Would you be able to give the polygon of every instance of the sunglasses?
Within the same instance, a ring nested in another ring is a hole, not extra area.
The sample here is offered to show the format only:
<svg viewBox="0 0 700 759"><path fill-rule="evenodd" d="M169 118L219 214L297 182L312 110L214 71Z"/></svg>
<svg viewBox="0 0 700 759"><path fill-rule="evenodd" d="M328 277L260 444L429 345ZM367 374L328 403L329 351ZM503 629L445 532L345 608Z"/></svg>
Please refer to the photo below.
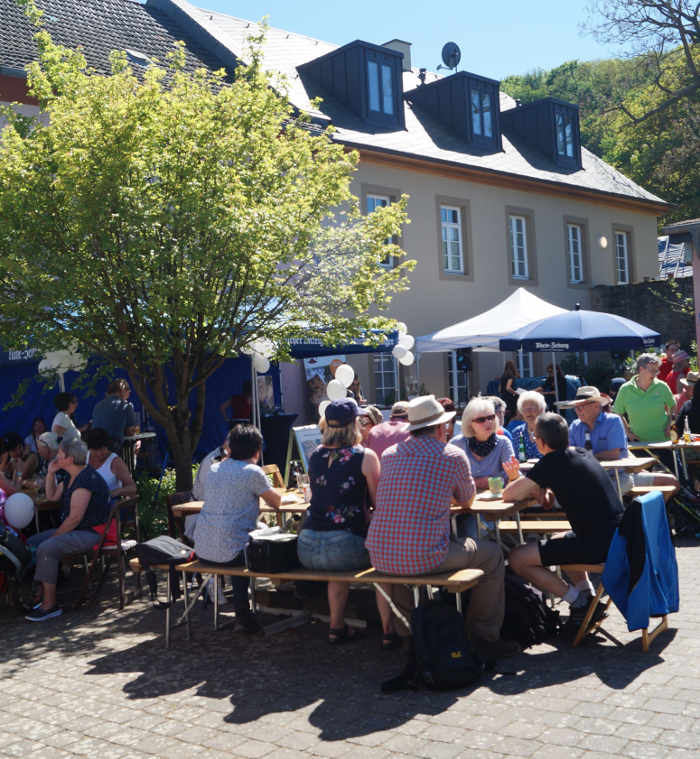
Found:
<svg viewBox="0 0 700 759"><path fill-rule="evenodd" d="M472 423L476 422L477 423L482 424L496 419L496 414L491 414L493 415L490 415L479 417L472 419Z"/></svg>
<svg viewBox="0 0 700 759"><path fill-rule="evenodd" d="M365 417L359 420L359 424L364 427L368 426L372 426L372 422L369 418Z"/></svg>

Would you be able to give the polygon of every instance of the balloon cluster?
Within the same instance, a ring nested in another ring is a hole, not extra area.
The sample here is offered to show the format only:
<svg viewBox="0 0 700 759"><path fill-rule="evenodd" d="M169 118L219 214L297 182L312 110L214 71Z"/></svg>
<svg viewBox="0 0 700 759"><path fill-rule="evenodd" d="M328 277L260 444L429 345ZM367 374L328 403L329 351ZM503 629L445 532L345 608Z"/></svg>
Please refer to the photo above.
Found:
<svg viewBox="0 0 700 759"><path fill-rule="evenodd" d="M273 342L265 338L261 338L250 343L247 347L243 348L241 352L250 356L254 367L257 373L264 374L270 369L270 360L275 352L275 346Z"/></svg>
<svg viewBox="0 0 700 759"><path fill-rule="evenodd" d="M328 400L322 401L319 405L319 416L323 416L326 408L331 401L340 400L347 396L347 390L352 383L355 377L355 373L352 367L348 364L341 364L335 371L334 379L330 380L326 387L326 393Z"/></svg>
<svg viewBox="0 0 700 759"><path fill-rule="evenodd" d="M415 361L415 356L411 349L414 347L415 341L414 337L408 334L407 326L402 322L399 322L397 329L399 336L398 343L394 347L392 351L393 356L398 362L404 366L411 366Z"/></svg>

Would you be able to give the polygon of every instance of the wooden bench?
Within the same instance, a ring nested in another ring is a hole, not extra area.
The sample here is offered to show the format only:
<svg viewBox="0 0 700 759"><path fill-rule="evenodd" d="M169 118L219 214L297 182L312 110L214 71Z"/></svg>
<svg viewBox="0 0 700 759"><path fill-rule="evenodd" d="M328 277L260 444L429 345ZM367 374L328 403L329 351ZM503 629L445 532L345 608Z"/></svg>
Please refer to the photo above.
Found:
<svg viewBox="0 0 700 759"><path fill-rule="evenodd" d="M661 492L666 503L679 491L679 487L672 485L651 485L647 486L635 486L623 495L627 500L653 492Z"/></svg>
<svg viewBox="0 0 700 759"><path fill-rule="evenodd" d="M321 582L336 581L357 584L371 585L384 596L398 618L409 628L409 622L379 585L409 585L413 591L414 604L419 604L419 587L427 587L430 595L433 588L442 588L457 595L457 608L461 611L461 593L475 586L484 574L481 569L463 569L441 574L413 576L400 576L383 574L372 568L354 572L323 572L301 568L277 573L250 571L243 567L223 567L196 560L176 565L175 570L183 575L185 609L178 620L173 623L171 612L173 606L167 565L151 566L155 570L165 570L168 575L168 607L166 611L166 628L165 633L166 647L169 647L171 630L182 624L186 625L188 640L190 636L190 612L195 603L205 590L206 584L202 584L196 594L190 599L186 576L194 573L213 575L215 579L214 600L214 628L218 629L218 592L220 579L227 576L246 577L252 581L256 578L266 578L272 581L316 581ZM265 627L267 633L273 632L306 622L310 615L301 613L293 619ZM131 565L134 570L137 566L132 561Z"/></svg>
<svg viewBox="0 0 700 759"><path fill-rule="evenodd" d="M548 534L560 532L567 532L572 529L569 521L565 520L535 519L522 520L520 522L507 520L499 522L499 530L506 533L533 532L538 532Z"/></svg>

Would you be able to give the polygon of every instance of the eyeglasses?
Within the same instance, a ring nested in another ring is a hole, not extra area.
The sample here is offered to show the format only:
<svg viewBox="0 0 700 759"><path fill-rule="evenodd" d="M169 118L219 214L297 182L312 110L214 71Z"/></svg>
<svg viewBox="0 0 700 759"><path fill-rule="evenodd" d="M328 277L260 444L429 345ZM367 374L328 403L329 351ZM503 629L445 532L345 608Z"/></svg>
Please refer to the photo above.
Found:
<svg viewBox="0 0 700 759"><path fill-rule="evenodd" d="M479 417L472 419L472 423L476 422L477 423L482 424L496 419L496 414L491 414L493 415L490 415Z"/></svg>
<svg viewBox="0 0 700 759"><path fill-rule="evenodd" d="M372 426L372 422L369 418L365 417L359 420L360 427L361 426L365 427L369 426Z"/></svg>

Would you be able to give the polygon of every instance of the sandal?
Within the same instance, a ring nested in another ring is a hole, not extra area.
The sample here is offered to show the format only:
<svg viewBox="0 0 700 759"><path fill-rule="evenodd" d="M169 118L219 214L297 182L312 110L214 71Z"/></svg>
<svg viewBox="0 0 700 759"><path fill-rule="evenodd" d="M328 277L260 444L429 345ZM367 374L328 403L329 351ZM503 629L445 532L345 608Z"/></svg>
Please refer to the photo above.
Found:
<svg viewBox="0 0 700 759"><path fill-rule="evenodd" d="M382 636L380 647L382 651L394 650L401 647L402 644L400 636L396 633L387 633Z"/></svg>
<svg viewBox="0 0 700 759"><path fill-rule="evenodd" d="M361 633L354 628L349 627L345 625L341 628L329 628L328 637L328 643L332 645L339 645L359 639L361 637Z"/></svg>

